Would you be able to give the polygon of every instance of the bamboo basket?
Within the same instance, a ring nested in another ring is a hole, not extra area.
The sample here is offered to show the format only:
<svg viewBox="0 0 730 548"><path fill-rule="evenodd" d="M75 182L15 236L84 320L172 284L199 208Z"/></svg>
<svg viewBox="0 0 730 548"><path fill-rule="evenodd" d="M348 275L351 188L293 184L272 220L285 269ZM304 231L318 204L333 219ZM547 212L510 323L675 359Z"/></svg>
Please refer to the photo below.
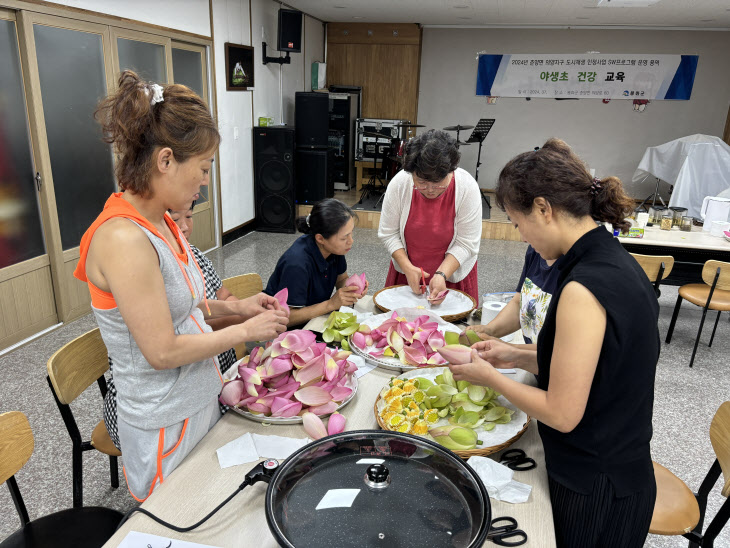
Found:
<svg viewBox="0 0 730 548"><path fill-rule="evenodd" d="M454 450L453 452L460 457L465 460L473 456L486 456L496 453L505 449L521 438L527 429L531 421L531 417L528 415L524 424L520 431L507 441L493 446L485 447L481 447L469 450ZM374 405L374 412L376 420L380 428L384 430L388 430L385 426L378 412L378 402L382 399L379 394Z"/></svg>
<svg viewBox="0 0 730 548"><path fill-rule="evenodd" d="M433 310L430 311L438 315L445 321L451 323L457 322L467 318L478 305L472 296L460 290L449 288L449 291L454 291L466 296L471 302L473 306L469 310L459 314L449 315L441 315L437 312ZM386 287L376 292L373 296L373 302L379 310L385 313L391 312L391 310L381 305L377 301L377 296L383 291L398 287L402 287L402 285L396 285L392 286Z"/></svg>

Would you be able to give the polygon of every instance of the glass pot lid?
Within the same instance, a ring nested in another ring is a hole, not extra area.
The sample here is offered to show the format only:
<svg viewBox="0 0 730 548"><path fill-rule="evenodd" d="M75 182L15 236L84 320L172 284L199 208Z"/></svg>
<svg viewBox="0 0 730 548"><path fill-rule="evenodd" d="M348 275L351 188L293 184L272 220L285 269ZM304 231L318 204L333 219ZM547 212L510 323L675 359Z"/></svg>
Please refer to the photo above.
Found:
<svg viewBox="0 0 730 548"><path fill-rule="evenodd" d="M481 546L486 539L491 519L489 498L483 484L474 471L452 452L429 440L408 434L373 430L346 432L318 440L302 448L287 459L272 478L266 494L266 516L272 533L281 546L299 548L328 546L349 547L375 546L404 548Z"/></svg>

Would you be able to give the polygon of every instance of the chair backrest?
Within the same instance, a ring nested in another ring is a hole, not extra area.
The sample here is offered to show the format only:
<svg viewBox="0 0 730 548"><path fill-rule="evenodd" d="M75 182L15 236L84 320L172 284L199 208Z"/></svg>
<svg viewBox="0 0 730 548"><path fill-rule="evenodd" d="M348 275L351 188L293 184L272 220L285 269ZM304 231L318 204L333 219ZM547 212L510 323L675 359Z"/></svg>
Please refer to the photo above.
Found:
<svg viewBox="0 0 730 548"><path fill-rule="evenodd" d="M108 353L97 327L87 333L73 340L54 353L47 363L47 371L57 397L62 404L69 404L108 370Z"/></svg>
<svg viewBox="0 0 730 548"><path fill-rule="evenodd" d="M725 401L718 409L712 420L710 428L710 439L717 458L723 472L725 483L721 494L726 497L730 496L730 401Z"/></svg>
<svg viewBox="0 0 730 548"><path fill-rule="evenodd" d="M716 288L722 290L730 290L730 263L714 260L708 260L705 264L702 271L702 280L708 285L712 286L718 267L721 271Z"/></svg>
<svg viewBox="0 0 730 548"><path fill-rule="evenodd" d="M13 411L0 414L0 486L16 474L25 464L33 453L34 447L34 437L27 418L24 414L18 411Z"/></svg>
<svg viewBox="0 0 730 548"><path fill-rule="evenodd" d="M227 278L222 280L223 284L233 295L239 299L247 298L257 294L263 291L263 287L262 280L259 274L255 273L249 273Z"/></svg>
<svg viewBox="0 0 730 548"><path fill-rule="evenodd" d="M662 256L644 255L632 253L631 254L637 261L648 277L651 283L655 283L662 263L663 261L665 268L662 275L662 279L665 279L672 271L674 263L674 258L671 256Z"/></svg>

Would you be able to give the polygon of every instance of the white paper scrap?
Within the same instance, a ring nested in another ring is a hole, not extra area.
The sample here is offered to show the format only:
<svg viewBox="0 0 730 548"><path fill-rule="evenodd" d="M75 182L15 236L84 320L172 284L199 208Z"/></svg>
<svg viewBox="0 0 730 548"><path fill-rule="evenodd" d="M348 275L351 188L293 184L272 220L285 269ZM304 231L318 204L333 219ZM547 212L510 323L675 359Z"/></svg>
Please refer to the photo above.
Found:
<svg viewBox="0 0 730 548"><path fill-rule="evenodd" d="M477 456L474 456L468 459L467 464L473 468L484 484L490 497L502 501L512 503L522 503L528 500L531 490L531 486L512 480L514 471L504 465L498 463L490 458Z"/></svg>
<svg viewBox="0 0 730 548"><path fill-rule="evenodd" d="M383 459L369 458L364 458L357 461L356 464L381 464L385 462L385 460Z"/></svg>
<svg viewBox="0 0 730 548"><path fill-rule="evenodd" d="M142 547L157 548L221 548L216 546L208 545L173 539L135 531L130 531L120 543L118 548L138 548Z"/></svg>
<svg viewBox="0 0 730 548"><path fill-rule="evenodd" d="M353 353L347 359L352 362L356 364L358 368L355 373L355 377L359 379L361 377L373 370L377 365L366 362L363 358Z"/></svg>
<svg viewBox="0 0 730 548"><path fill-rule="evenodd" d="M259 457L264 458L269 458L283 460L287 458L297 450L311 442L309 438L300 439L278 436L268 436L257 434L253 434L253 442Z"/></svg>
<svg viewBox="0 0 730 548"><path fill-rule="evenodd" d="M254 462L259 460L259 456L250 433L247 433L242 436L228 443L217 450L217 455L221 468L225 468L246 463Z"/></svg>
<svg viewBox="0 0 730 548"><path fill-rule="evenodd" d="M351 507L355 499L359 493L361 489L333 489L327 491L316 507L315 509L318 510L330 508L347 508Z"/></svg>

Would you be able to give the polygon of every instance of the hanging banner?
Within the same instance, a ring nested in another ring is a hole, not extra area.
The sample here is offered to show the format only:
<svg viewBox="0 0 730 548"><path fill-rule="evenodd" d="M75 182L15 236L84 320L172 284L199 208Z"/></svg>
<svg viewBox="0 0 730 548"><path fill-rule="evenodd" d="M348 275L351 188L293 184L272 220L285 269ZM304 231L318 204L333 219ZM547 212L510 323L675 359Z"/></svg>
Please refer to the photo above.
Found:
<svg viewBox="0 0 730 548"><path fill-rule="evenodd" d="M476 95L483 96L557 98L642 99L657 100L690 100L698 59L698 55L590 54L523 54L501 55L479 54Z"/></svg>

